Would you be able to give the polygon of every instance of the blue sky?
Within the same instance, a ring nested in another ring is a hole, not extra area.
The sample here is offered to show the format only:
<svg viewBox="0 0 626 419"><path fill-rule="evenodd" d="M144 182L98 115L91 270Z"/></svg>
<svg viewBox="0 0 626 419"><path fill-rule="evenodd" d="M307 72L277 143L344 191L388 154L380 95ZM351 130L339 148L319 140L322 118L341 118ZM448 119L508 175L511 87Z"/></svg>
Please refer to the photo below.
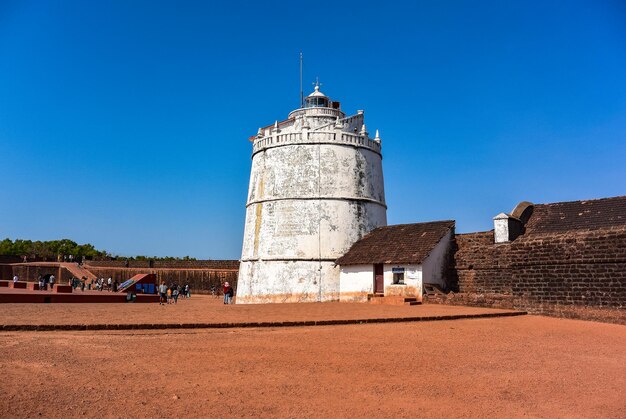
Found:
<svg viewBox="0 0 626 419"><path fill-rule="evenodd" d="M626 191L626 6L623 1L513 1L345 2L325 3L295 2L27 1L0 0L0 237L46 240L67 238L121 255L166 255L216 259L240 257L251 150L247 138L263 126L285 118L299 103L299 52L303 50L305 89L319 76L325 93L341 103L347 114L364 108L368 130L380 129L389 224L455 219L459 233L490 229L494 214L512 209L521 199L539 203L623 195Z"/></svg>

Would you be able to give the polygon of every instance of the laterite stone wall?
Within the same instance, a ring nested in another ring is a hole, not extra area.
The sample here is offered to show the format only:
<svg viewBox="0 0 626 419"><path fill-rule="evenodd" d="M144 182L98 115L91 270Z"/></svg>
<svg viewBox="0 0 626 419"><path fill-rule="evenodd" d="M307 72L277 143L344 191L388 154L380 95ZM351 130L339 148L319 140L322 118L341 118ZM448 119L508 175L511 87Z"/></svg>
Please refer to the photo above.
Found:
<svg viewBox="0 0 626 419"><path fill-rule="evenodd" d="M456 235L456 250L453 269L457 278L459 295L447 297L457 303L488 306L513 307L538 313L559 315L567 317L584 317L601 318L604 310L619 310L619 312L606 312L608 317L626 318L626 227L595 230L577 230L556 234L535 234L518 237L514 242L497 244L493 243L493 231ZM585 316L585 309L595 313L591 316Z"/></svg>

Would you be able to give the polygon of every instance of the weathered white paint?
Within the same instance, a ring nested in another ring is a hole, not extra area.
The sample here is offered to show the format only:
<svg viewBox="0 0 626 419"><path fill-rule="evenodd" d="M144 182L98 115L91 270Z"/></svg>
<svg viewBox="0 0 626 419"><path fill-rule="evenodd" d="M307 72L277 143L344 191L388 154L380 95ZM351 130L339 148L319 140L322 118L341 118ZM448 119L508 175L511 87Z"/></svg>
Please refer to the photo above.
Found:
<svg viewBox="0 0 626 419"><path fill-rule="evenodd" d="M438 284L443 289L447 289L448 285L446 282L445 271L447 268L447 260L450 255L450 248L452 245L452 238L455 231L451 229L436 245L431 251L427 258L423 262L424 283Z"/></svg>
<svg viewBox="0 0 626 419"><path fill-rule="evenodd" d="M291 112L288 119L260 130L253 142L253 155L242 253L237 294L237 303L335 300L339 298L339 270L333 262L348 250L352 244L374 228L386 225L386 212L380 140L374 141L366 135L359 135L364 124L362 112L347 119L341 110L329 108L303 108ZM314 96L324 95L317 88Z"/></svg>
<svg viewBox="0 0 626 419"><path fill-rule="evenodd" d="M495 243L502 243L510 241L509 226L509 218L510 216L504 213L501 213L493 218L494 224L494 235Z"/></svg>
<svg viewBox="0 0 626 419"><path fill-rule="evenodd" d="M419 297L421 301L422 289L422 264L384 264L384 274L385 296L392 296ZM393 284L393 268L404 268L404 285Z"/></svg>
<svg viewBox="0 0 626 419"><path fill-rule="evenodd" d="M374 278L373 273L373 265L347 265L340 268L340 300L347 302L366 302L368 294L372 294Z"/></svg>
<svg viewBox="0 0 626 419"><path fill-rule="evenodd" d="M384 264L383 271L384 291L385 295L392 295L421 298L422 292L422 266L418 264ZM367 301L367 295L373 293L374 279L374 265L347 265L340 267L340 300L348 302L363 302ZM394 285L392 268L400 268L405 269L404 281L404 285Z"/></svg>

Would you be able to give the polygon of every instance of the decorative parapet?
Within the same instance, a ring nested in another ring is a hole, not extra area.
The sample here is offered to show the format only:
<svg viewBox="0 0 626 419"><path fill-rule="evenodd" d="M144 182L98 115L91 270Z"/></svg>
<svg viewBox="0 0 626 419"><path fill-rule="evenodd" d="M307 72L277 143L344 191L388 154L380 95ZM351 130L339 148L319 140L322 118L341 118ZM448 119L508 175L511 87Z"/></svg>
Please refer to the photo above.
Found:
<svg viewBox="0 0 626 419"><path fill-rule="evenodd" d="M334 131L307 131L295 133L274 133L269 136L259 138L254 141L253 148L253 155L263 150L286 145L299 144L339 144L368 149L378 154L381 154L381 146L380 142L375 141L367 136L349 133L338 130Z"/></svg>
<svg viewBox="0 0 626 419"><path fill-rule="evenodd" d="M288 119L292 119L306 115L308 117L315 117L324 116L328 117L341 118L345 117L345 113L338 109L319 107L312 107L310 108L300 108L293 111L288 114Z"/></svg>

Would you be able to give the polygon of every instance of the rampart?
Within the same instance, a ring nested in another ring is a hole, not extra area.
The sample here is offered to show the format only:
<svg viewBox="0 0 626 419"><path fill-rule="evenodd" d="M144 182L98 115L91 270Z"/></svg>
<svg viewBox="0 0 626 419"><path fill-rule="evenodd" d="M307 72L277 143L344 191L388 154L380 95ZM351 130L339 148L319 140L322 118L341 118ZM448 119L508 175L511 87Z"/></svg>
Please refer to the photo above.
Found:
<svg viewBox="0 0 626 419"><path fill-rule="evenodd" d="M97 278L106 278L110 277L120 283L137 274L146 273L156 273L158 282L164 281L168 284L176 283L180 285L189 284L193 292L209 292L213 286L219 291L223 282L228 281L236 289L239 261L235 260L168 261L153 261L150 268L150 261L129 261L126 268L126 260L117 260L113 261L90 261L85 263L83 267ZM36 281L39 275L54 274L57 279L57 283L66 283L74 275L61 264L52 262L26 263L0 264L0 273L3 279L8 280L16 273L22 281Z"/></svg>
<svg viewBox="0 0 626 419"><path fill-rule="evenodd" d="M152 261L148 260L104 260L102 261L85 261L85 267L89 269L94 268L147 268L188 269L207 269L220 270L225 269L230 270L239 268L239 260L156 260Z"/></svg>
<svg viewBox="0 0 626 419"><path fill-rule="evenodd" d="M585 230L576 230L563 233L523 235L509 243L494 243L493 231L457 235L453 271L457 281L457 293L434 299L456 304L522 309L534 313L576 318L593 319L626 323L626 227Z"/></svg>

